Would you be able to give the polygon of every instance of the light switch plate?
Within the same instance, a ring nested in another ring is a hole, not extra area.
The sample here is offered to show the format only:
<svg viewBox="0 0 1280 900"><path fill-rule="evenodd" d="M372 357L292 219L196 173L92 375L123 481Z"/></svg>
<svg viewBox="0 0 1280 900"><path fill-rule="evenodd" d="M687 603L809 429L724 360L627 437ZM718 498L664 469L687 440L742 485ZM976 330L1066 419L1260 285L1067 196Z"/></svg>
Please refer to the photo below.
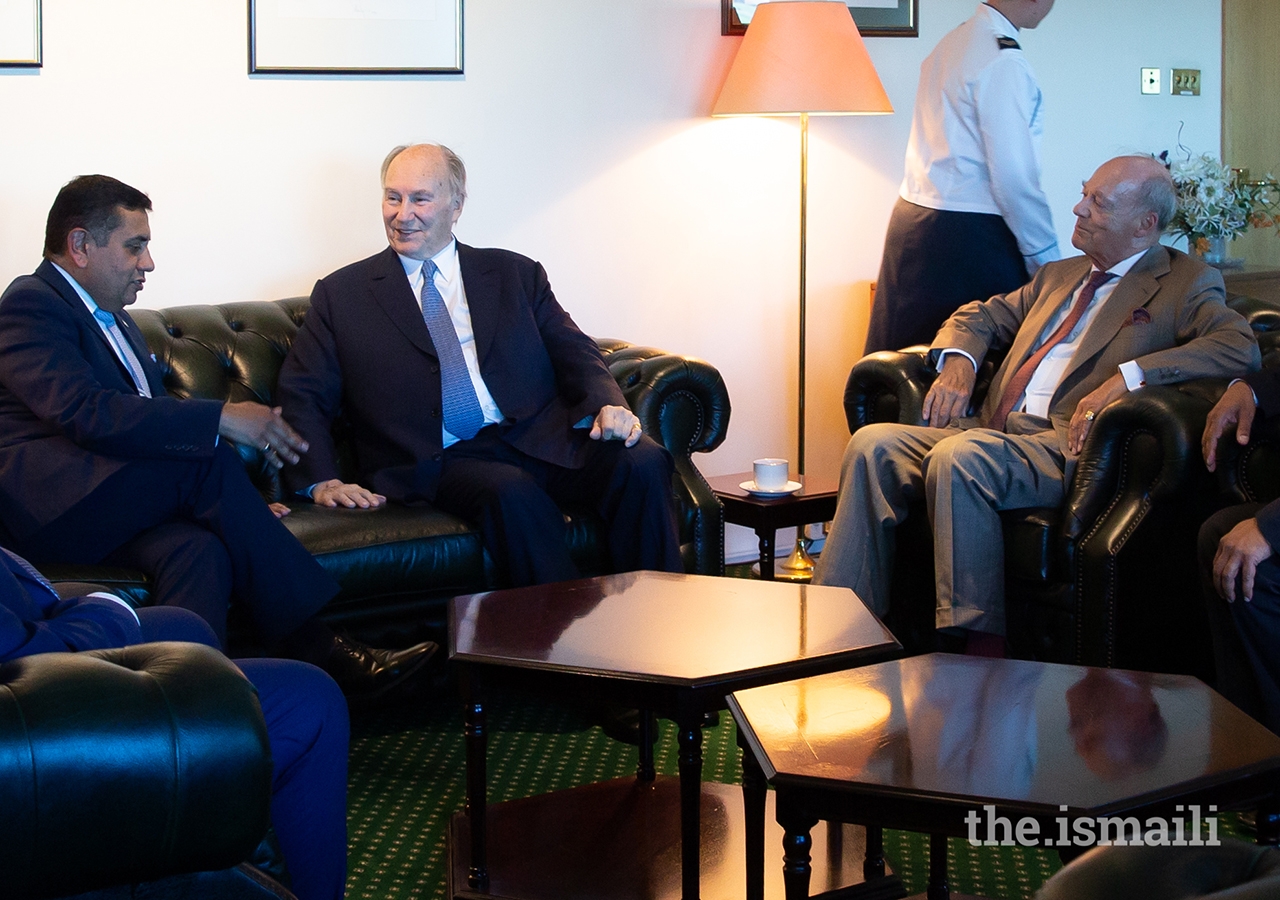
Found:
<svg viewBox="0 0 1280 900"><path fill-rule="evenodd" d="M1160 94L1161 88L1161 71L1159 67L1143 67L1141 70L1141 93L1145 95L1156 95Z"/></svg>
<svg viewBox="0 0 1280 900"><path fill-rule="evenodd" d="M1201 69L1182 69L1174 68L1171 73L1171 94L1183 96L1200 96L1200 85Z"/></svg>

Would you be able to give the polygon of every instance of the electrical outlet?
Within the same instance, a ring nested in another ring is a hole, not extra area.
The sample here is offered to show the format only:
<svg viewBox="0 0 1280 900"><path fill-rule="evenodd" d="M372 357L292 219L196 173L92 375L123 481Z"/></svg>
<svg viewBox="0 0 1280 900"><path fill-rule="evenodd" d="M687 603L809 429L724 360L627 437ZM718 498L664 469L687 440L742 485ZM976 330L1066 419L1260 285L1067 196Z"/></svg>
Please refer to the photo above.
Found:
<svg viewBox="0 0 1280 900"><path fill-rule="evenodd" d="M1197 69L1182 69L1174 68L1171 73L1171 94L1183 96L1200 96L1200 81L1201 71Z"/></svg>
<svg viewBox="0 0 1280 900"><path fill-rule="evenodd" d="M1141 70L1141 93L1145 95L1158 95L1161 90L1161 71L1159 67L1143 67Z"/></svg>

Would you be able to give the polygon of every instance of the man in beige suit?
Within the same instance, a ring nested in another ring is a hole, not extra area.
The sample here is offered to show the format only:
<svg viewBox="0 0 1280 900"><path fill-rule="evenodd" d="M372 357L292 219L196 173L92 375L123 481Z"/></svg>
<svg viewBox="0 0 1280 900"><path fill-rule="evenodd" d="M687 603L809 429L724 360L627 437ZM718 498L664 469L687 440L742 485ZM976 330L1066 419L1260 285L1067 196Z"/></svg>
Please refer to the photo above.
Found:
<svg viewBox="0 0 1280 900"><path fill-rule="evenodd" d="M1237 376L1259 367L1259 352L1246 322L1224 305L1224 284L1218 271L1158 242L1176 207L1173 186L1165 167L1150 157L1129 156L1109 160L1084 184L1071 243L1085 255L1044 265L1030 283L1013 292L963 306L944 323L929 352L939 374L925 398L921 425L877 424L858 429L849 442L843 459L838 510L815 574L815 583L849 586L881 616L888 610L895 527L906 517L908 501L924 496L934 530L938 628L965 630L969 652L1001 655L1005 630L1003 546L999 510L1062 504L1078 453L1098 412L1130 390L1206 376ZM977 416L968 413L977 367L989 350L1010 347Z"/></svg>

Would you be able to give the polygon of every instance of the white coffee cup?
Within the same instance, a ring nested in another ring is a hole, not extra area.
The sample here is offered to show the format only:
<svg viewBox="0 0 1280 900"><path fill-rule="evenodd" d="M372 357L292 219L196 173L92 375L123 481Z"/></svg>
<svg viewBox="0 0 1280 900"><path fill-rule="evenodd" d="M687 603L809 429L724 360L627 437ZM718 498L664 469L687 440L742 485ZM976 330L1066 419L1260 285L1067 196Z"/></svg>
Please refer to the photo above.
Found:
<svg viewBox="0 0 1280 900"><path fill-rule="evenodd" d="M789 469L787 460L778 458L764 458L753 461L753 474L756 487L766 491L781 490L785 488L788 482Z"/></svg>

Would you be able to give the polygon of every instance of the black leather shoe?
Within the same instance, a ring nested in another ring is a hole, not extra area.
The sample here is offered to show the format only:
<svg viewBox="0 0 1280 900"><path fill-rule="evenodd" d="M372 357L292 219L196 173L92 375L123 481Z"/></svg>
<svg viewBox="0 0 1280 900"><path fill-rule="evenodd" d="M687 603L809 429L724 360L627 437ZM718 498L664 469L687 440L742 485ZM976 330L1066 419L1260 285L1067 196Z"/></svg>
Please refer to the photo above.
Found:
<svg viewBox="0 0 1280 900"><path fill-rule="evenodd" d="M334 679L347 697L364 701L377 699L404 682L424 667L439 649L435 642L423 642L403 650L390 650L374 648L343 635L335 635L327 658L321 667Z"/></svg>

